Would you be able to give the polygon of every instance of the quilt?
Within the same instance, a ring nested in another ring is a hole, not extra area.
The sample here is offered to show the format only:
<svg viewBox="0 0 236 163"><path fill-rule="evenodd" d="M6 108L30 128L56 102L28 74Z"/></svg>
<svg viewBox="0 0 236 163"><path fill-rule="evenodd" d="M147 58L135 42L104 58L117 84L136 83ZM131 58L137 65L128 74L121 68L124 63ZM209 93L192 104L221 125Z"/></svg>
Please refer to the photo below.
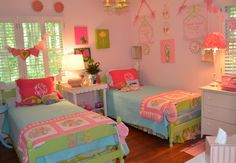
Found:
<svg viewBox="0 0 236 163"><path fill-rule="evenodd" d="M171 91L164 93L158 94L160 95L149 96L143 99L140 106L140 114L142 117L150 119L158 123L161 123L163 119L164 113L166 113L166 117L169 122L174 122L176 121L178 116L177 112L176 105L184 101L188 103L194 107L197 103L195 99L199 98L201 96L197 93L188 92L180 90L174 90L176 91Z"/></svg>
<svg viewBox="0 0 236 163"><path fill-rule="evenodd" d="M28 142L31 142L34 149L35 148L41 145L48 140L57 137L65 135L67 135L69 140L68 147L73 148L71 147L75 147L77 142L87 143L90 142L89 135L83 134L79 136L80 140L78 141L73 141L72 137L69 137L71 133L80 131L98 126L98 125L115 123L113 120L90 111L85 111L87 112L78 113L57 118L52 119L47 121L43 121L29 124L21 130L18 143L18 148L23 154L23 162L27 162L27 146Z"/></svg>

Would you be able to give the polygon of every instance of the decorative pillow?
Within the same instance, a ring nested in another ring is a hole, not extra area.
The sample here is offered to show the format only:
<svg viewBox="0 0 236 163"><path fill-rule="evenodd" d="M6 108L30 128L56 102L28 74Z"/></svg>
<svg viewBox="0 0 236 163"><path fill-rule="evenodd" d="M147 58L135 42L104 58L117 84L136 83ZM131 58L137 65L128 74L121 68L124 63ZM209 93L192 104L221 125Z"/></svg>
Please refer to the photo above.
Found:
<svg viewBox="0 0 236 163"><path fill-rule="evenodd" d="M126 85L129 86L139 86L139 82L136 78L135 80L130 80L126 81Z"/></svg>
<svg viewBox="0 0 236 163"><path fill-rule="evenodd" d="M50 94L44 95L41 99L43 104L49 105L50 104L56 103L60 101L57 95L58 94L52 93Z"/></svg>
<svg viewBox="0 0 236 163"><path fill-rule="evenodd" d="M56 91L54 87L54 77L47 77L47 78L29 79L20 79L16 80L16 84L19 89L19 94L20 92L21 99L24 99L31 96L35 96L39 98L40 98L45 95L49 94Z"/></svg>
<svg viewBox="0 0 236 163"><path fill-rule="evenodd" d="M22 100L22 102L16 102L16 107L21 106L30 106L37 105L41 104L41 99L35 96L30 96Z"/></svg>
<svg viewBox="0 0 236 163"><path fill-rule="evenodd" d="M112 70L109 72L109 76L110 75L112 80L112 84L109 86L115 89L120 89L126 86L126 82L128 81L132 81L137 80L138 82L138 74L136 69L132 68L128 69L124 69L116 70Z"/></svg>

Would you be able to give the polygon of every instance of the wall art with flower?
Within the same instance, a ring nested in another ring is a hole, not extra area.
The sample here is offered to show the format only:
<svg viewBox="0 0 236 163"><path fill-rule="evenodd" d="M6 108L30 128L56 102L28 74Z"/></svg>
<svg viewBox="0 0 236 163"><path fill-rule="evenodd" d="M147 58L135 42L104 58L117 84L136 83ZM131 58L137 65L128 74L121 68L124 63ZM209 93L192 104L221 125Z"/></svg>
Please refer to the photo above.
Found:
<svg viewBox="0 0 236 163"><path fill-rule="evenodd" d="M74 27L75 43L77 45L81 45L88 44L88 31L86 26L76 26Z"/></svg>
<svg viewBox="0 0 236 163"><path fill-rule="evenodd" d="M88 62L89 59L90 61L91 57L90 48L74 48L74 54L82 54L83 56L84 62Z"/></svg>
<svg viewBox="0 0 236 163"><path fill-rule="evenodd" d="M105 29L96 29L96 47L97 49L110 48L109 32L109 30Z"/></svg>
<svg viewBox="0 0 236 163"><path fill-rule="evenodd" d="M175 52L174 43L174 39L169 39L167 40L162 40L160 41L161 53L161 62L164 63L174 63L175 61Z"/></svg>

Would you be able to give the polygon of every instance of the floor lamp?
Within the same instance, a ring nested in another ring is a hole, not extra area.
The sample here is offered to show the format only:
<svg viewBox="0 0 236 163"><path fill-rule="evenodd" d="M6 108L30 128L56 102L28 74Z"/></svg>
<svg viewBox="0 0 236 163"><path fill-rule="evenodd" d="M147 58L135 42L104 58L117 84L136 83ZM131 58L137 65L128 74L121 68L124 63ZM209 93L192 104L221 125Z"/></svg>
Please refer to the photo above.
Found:
<svg viewBox="0 0 236 163"><path fill-rule="evenodd" d="M212 86L216 87L218 86L217 77L217 73L216 75L217 70L216 59L216 55L220 55L221 51L226 49L226 42L224 37L223 34L214 32L215 33L209 33L206 37L204 41L203 46L204 50L208 50L212 51L214 60L214 68L213 79L212 83L209 84Z"/></svg>

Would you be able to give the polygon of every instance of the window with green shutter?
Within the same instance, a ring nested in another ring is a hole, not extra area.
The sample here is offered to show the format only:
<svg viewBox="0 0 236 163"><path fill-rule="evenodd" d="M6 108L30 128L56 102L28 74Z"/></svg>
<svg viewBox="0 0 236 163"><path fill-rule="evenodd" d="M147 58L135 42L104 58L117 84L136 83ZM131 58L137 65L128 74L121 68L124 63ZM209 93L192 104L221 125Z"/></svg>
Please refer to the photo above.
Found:
<svg viewBox="0 0 236 163"><path fill-rule="evenodd" d="M29 20L28 17L25 22L23 17L21 20L11 20L10 22L2 21L0 19L0 81L8 82L12 82L21 77L34 78L38 78L58 74L61 67L61 60L63 53L63 39L62 34L63 26L61 21L51 21L45 20L33 18ZM43 51L41 49L38 57L31 55L24 61L18 57L13 57L11 53L9 53L6 47L9 46L13 48L20 49L29 49L34 47L47 33L48 35L46 42L46 47Z"/></svg>
<svg viewBox="0 0 236 163"><path fill-rule="evenodd" d="M16 80L18 78L19 78L17 58L13 57L8 51L7 48L8 46L12 47L16 47L15 30L15 24L10 22L3 22L5 23L0 22L0 81L9 82Z"/></svg>
<svg viewBox="0 0 236 163"><path fill-rule="evenodd" d="M225 31L228 48L228 52L225 56L225 73L230 74L236 74L236 30L235 26L236 22L236 6L232 6L230 7L226 7L226 12L228 13L228 17L225 25L226 33ZM232 21L229 21L230 20Z"/></svg>
<svg viewBox="0 0 236 163"><path fill-rule="evenodd" d="M62 32L62 24L57 22L46 22L45 25L45 29L47 34L48 32L49 36L46 42L47 44L47 46L48 62L50 69L49 75L50 73L50 75L57 74L58 74L59 69L61 68L61 61L63 53L63 47Z"/></svg>
<svg viewBox="0 0 236 163"><path fill-rule="evenodd" d="M41 28L40 23L22 23L23 36L24 48L25 49L33 48L42 38L41 32ZM27 78L38 78L43 77L45 76L44 63L43 58L43 54L41 50L38 57L31 56L26 59L27 74Z"/></svg>

